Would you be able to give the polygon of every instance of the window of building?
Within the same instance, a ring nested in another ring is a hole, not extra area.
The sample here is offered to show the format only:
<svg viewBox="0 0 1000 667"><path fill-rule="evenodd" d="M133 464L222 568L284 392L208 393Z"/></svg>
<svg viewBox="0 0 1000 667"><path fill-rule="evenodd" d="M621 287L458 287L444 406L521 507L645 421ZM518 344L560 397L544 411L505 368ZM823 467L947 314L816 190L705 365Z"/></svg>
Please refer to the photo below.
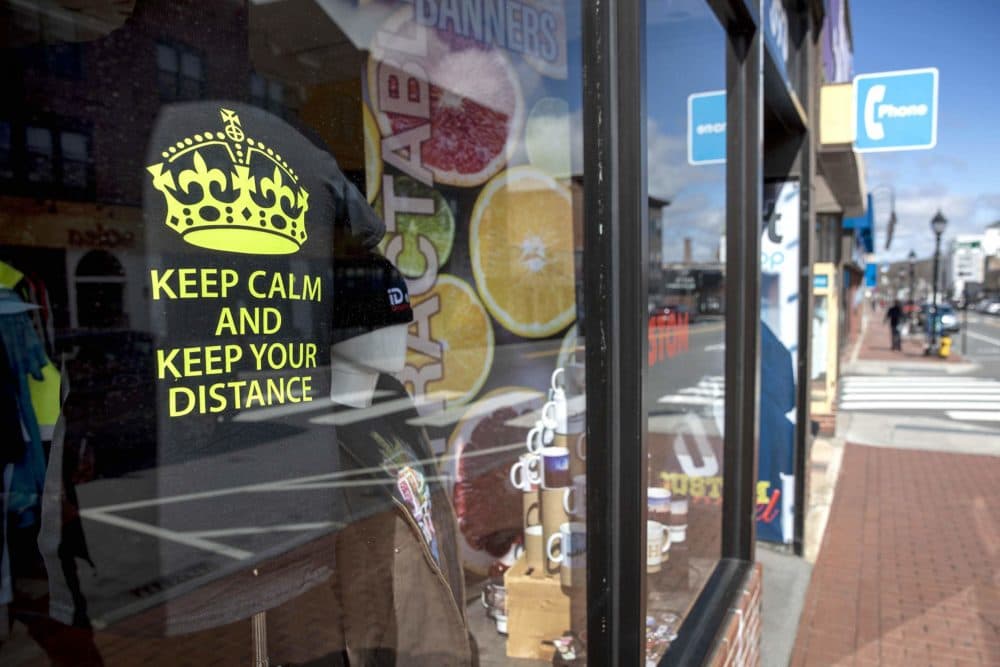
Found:
<svg viewBox="0 0 1000 667"><path fill-rule="evenodd" d="M49 183L53 181L55 176L55 151L52 132L49 128L33 126L28 126L25 132L26 154L27 152L26 175L29 183Z"/></svg>
<svg viewBox="0 0 1000 667"><path fill-rule="evenodd" d="M65 186L73 188L86 188L90 181L90 148L88 135L78 132L64 131L59 133L60 141L61 173L61 181Z"/></svg>
<svg viewBox="0 0 1000 667"><path fill-rule="evenodd" d="M181 46L160 42L156 46L157 82L160 99L167 101L200 99L204 93L204 75L202 57L198 52Z"/></svg>
<svg viewBox="0 0 1000 667"><path fill-rule="evenodd" d="M14 173L14 166L12 152L12 130L10 121L0 121L0 178L9 179L13 177Z"/></svg>
<svg viewBox="0 0 1000 667"><path fill-rule="evenodd" d="M250 79L250 98L252 103L277 115L284 117L289 113L291 105L294 99L294 93L286 88L281 82L264 77L257 73L252 73Z"/></svg>

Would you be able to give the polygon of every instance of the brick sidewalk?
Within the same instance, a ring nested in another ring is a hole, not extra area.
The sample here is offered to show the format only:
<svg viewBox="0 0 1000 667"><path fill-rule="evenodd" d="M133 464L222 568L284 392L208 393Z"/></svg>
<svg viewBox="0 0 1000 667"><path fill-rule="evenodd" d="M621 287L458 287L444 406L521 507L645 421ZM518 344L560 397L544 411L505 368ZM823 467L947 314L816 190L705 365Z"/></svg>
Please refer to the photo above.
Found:
<svg viewBox="0 0 1000 667"><path fill-rule="evenodd" d="M867 447L848 444L846 449L829 521L806 598L792 660L792 666L865 665L1000 665L1000 457L992 457Z"/></svg>
<svg viewBox="0 0 1000 667"><path fill-rule="evenodd" d="M925 337L920 335L912 335L903 337L901 351L895 351L891 349L891 333L888 323L883 321L884 311L869 313L869 319L866 326L862 328L863 338L857 359L864 361L926 361L930 363L955 362L961 361L957 348L958 338L952 334L953 343L952 352L946 360L936 356L924 356Z"/></svg>

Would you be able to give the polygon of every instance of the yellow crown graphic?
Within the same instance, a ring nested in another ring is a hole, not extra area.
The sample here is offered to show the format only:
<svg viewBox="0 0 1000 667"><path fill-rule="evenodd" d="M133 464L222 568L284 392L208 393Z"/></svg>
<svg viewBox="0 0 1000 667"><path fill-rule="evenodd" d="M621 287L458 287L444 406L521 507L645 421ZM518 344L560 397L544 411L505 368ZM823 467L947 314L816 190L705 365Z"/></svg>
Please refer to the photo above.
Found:
<svg viewBox="0 0 1000 667"><path fill-rule="evenodd" d="M206 131L181 139L161 152L164 161L148 166L153 185L165 198L167 206L165 224L180 234L187 243L200 247L229 252L272 255L295 253L306 240L305 215L308 208L308 193L299 183L295 172L273 148L245 135L238 116L233 110L221 108L224 131Z"/></svg>

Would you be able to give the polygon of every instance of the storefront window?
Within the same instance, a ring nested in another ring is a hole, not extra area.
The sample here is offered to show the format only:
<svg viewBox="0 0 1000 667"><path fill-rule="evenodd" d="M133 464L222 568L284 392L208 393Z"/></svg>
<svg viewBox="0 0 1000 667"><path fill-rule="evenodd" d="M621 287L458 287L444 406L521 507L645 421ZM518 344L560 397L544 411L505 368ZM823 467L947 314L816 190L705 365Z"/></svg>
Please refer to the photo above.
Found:
<svg viewBox="0 0 1000 667"><path fill-rule="evenodd" d="M0 602L12 631L0 644L0 663L96 665L164 664L405 665L551 664L556 655L581 665L586 643L587 455L582 325L583 185L580 7L562 0L373 2L326 0L217 3L146 0L122 5L113 17L88 9L58 11L60 35L37 29L38 12L14 7L2 62L26 63L25 50L56 63L76 53L76 77L22 66L5 67L2 118L60 118L59 124L0 124L0 168L33 183L32 197L0 181L0 299L4 518Z"/></svg>
<svg viewBox="0 0 1000 667"><path fill-rule="evenodd" d="M647 658L654 662L664 653L720 556L724 404L725 274L725 33L706 4L649 2L647 12L647 144L650 238L647 402L648 406L648 470L646 560Z"/></svg>

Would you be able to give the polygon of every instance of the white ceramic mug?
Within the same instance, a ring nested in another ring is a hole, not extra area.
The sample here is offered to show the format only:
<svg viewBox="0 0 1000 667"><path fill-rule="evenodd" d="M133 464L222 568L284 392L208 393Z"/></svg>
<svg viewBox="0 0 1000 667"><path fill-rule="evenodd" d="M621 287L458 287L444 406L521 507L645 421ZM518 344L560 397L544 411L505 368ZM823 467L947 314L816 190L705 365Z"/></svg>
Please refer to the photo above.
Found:
<svg viewBox="0 0 1000 667"><path fill-rule="evenodd" d="M571 586L582 582L581 574L586 570L586 524L582 522L569 522L561 525L559 533L551 535L546 545L546 554L549 560L560 565L560 573L561 583L565 586Z"/></svg>
<svg viewBox="0 0 1000 667"><path fill-rule="evenodd" d="M508 635L508 623L507 614L494 614L494 619L496 627L497 632L502 635Z"/></svg>
<svg viewBox="0 0 1000 667"><path fill-rule="evenodd" d="M545 489L552 489L570 486L571 482L569 467L569 450L564 447L544 447L540 453L542 464L541 486Z"/></svg>
<svg viewBox="0 0 1000 667"><path fill-rule="evenodd" d="M554 440L554 431L544 425L542 421L538 421L534 427L528 433L526 439L526 446L529 452L538 454L542 448L549 445Z"/></svg>
<svg viewBox="0 0 1000 667"><path fill-rule="evenodd" d="M563 506L567 514L584 519L586 515L586 475L575 475L573 478L573 486L565 489L563 500Z"/></svg>
<svg viewBox="0 0 1000 667"><path fill-rule="evenodd" d="M565 375L565 369L562 367L557 367L553 372L550 378L550 386L553 391L565 387L565 381L560 382L559 379Z"/></svg>
<svg viewBox="0 0 1000 667"><path fill-rule="evenodd" d="M661 487L649 487L647 490L647 509L648 519L664 524L668 523L671 512L671 491Z"/></svg>
<svg viewBox="0 0 1000 667"><path fill-rule="evenodd" d="M507 607L506 590L502 584L488 583L483 589L481 593L481 603L486 610L489 617L494 617L498 614L506 615Z"/></svg>
<svg viewBox="0 0 1000 667"><path fill-rule="evenodd" d="M682 525L672 525L667 527L670 537L670 541L678 543L686 541L686 532L687 524Z"/></svg>
<svg viewBox="0 0 1000 667"><path fill-rule="evenodd" d="M667 527L660 523L655 521L647 521L647 544L646 571L649 573L655 573L660 571L664 562L669 559L669 552L671 544L671 540L667 531Z"/></svg>
<svg viewBox="0 0 1000 667"><path fill-rule="evenodd" d="M550 400L543 405L540 416L540 422L547 430L556 431L559 424L559 403L555 400ZM565 409L562 411L565 413Z"/></svg>
<svg viewBox="0 0 1000 667"><path fill-rule="evenodd" d="M541 481L542 474L541 465L541 460L538 454L530 453L520 455L519 460L512 465L509 476L511 483L515 488L525 492L533 491Z"/></svg>
<svg viewBox="0 0 1000 667"><path fill-rule="evenodd" d="M524 533L525 545L524 550L527 568L540 572L544 565L543 539L543 528L540 524L525 528Z"/></svg>

